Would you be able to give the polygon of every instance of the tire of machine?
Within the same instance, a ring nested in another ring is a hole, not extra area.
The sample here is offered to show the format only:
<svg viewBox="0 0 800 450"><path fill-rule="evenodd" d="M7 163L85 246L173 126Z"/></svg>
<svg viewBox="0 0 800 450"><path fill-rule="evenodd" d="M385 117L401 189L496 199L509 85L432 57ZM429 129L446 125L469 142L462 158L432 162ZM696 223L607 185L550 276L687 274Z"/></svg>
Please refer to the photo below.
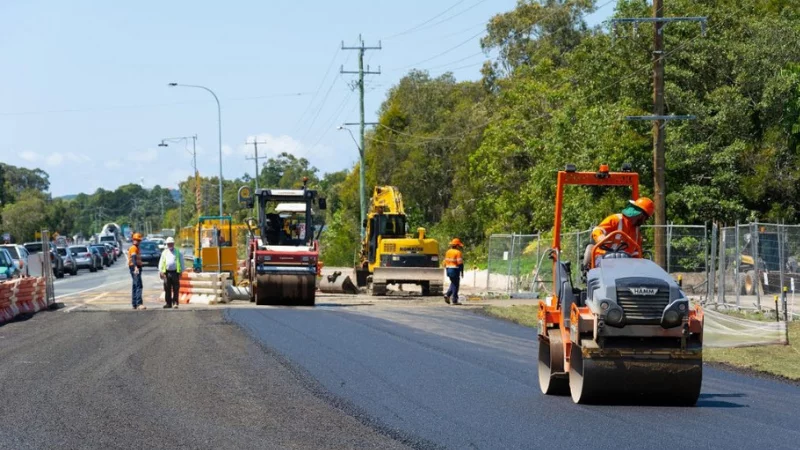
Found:
<svg viewBox="0 0 800 450"><path fill-rule="evenodd" d="M422 282L421 285L421 295L424 296L430 296L431 294L430 282Z"/></svg>
<svg viewBox="0 0 800 450"><path fill-rule="evenodd" d="M662 363L657 361L584 360L580 346L573 344L571 349L569 383L572 398L575 403L584 404L662 405L677 406L694 406L699 398L702 382L702 360L676 360Z"/></svg>
<svg viewBox="0 0 800 450"><path fill-rule="evenodd" d="M256 295L256 304L261 305L309 306L314 306L315 302L315 284L316 278L314 274L293 275L285 274L270 274L258 276Z"/></svg>
<svg viewBox="0 0 800 450"><path fill-rule="evenodd" d="M543 394L548 395L558 395L563 396L569 394L569 380L564 370L563 344L559 330L548 330L548 334L549 342L539 341L539 348L538 375L540 388Z"/></svg>
<svg viewBox="0 0 800 450"><path fill-rule="evenodd" d="M373 282L370 286L371 295L374 296L385 296L387 292L385 283L375 283Z"/></svg>

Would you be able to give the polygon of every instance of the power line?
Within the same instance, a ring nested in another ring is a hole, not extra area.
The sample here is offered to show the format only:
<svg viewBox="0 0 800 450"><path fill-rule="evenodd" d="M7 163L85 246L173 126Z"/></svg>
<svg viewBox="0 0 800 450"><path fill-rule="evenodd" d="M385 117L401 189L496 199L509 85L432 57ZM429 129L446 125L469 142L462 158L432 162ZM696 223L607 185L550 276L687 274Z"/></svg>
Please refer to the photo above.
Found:
<svg viewBox="0 0 800 450"><path fill-rule="evenodd" d="M33 115L46 114L69 113L100 112L131 109L140 109L199 104L210 103L207 101L197 100L187 101L165 103L148 104L136 105L128 105L106 106L83 108L77 108L54 110L26 111L12 112L0 112L0 116L12 116ZM257 96L222 99L228 102L286 97L301 96L311 95L311 92L296 92L294 93L270 94Z"/></svg>
<svg viewBox="0 0 800 450"><path fill-rule="evenodd" d="M297 123L296 123L293 128L295 131L302 121L305 116L310 110L320 91L332 68L341 49L337 46L336 51L331 59L326 71L313 95L308 104L306 108L303 112L298 119Z"/></svg>
<svg viewBox="0 0 800 450"><path fill-rule="evenodd" d="M417 25L401 32L382 38L382 40L387 40L410 33L420 28L445 14L462 3L466 0L460 0L455 3L440 13Z"/></svg>
<svg viewBox="0 0 800 450"><path fill-rule="evenodd" d="M423 60L417 62L406 66L390 69L390 71L396 71L408 69L430 61L435 59L461 47L471 42L476 38L480 36L486 32L482 30L478 33L471 36L466 40L440 53Z"/></svg>

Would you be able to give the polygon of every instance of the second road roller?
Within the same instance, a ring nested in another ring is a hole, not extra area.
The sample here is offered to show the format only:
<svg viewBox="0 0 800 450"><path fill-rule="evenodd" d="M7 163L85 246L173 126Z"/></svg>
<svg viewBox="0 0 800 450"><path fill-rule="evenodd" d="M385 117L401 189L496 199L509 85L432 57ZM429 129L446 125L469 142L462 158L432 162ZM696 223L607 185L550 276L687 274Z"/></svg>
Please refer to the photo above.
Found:
<svg viewBox="0 0 800 450"><path fill-rule="evenodd" d="M620 172L610 172L605 164L596 172L578 172L572 164L558 172L553 243L549 253L553 263L553 294L539 304L538 320L539 334L539 377L541 392L550 395L570 395L575 403L649 404L694 405L699 398L702 379L703 312L700 306L692 305L674 279L658 265L644 257L639 242L621 231L614 231L592 246L589 264L584 274L585 287L575 287L571 263L562 259L561 230L565 186L571 185L628 188L632 201L639 197L639 177L626 164Z"/></svg>

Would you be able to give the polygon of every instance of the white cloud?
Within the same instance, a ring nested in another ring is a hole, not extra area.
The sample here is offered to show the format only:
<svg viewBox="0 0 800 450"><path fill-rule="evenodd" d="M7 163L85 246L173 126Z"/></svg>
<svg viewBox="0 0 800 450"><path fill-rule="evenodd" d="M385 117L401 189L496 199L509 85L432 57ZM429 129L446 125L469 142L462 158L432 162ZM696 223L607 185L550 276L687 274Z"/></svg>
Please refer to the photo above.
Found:
<svg viewBox="0 0 800 450"><path fill-rule="evenodd" d="M67 160L74 162L90 162L91 158L83 154L76 154L72 152L69 152L64 155L65 156Z"/></svg>
<svg viewBox="0 0 800 450"><path fill-rule="evenodd" d="M156 149L151 148L146 150L140 151L134 151L129 153L127 157L129 161L138 162L153 162L157 160L159 156Z"/></svg>
<svg viewBox="0 0 800 450"><path fill-rule="evenodd" d="M247 141L249 144L240 147L240 152L245 155L252 156L254 148L252 142L258 141L259 156L275 157L285 152L300 157L304 156L308 152L301 142L287 135L274 136L270 134L260 134L255 136L248 136Z"/></svg>
<svg viewBox="0 0 800 450"><path fill-rule="evenodd" d="M122 167L122 163L116 160L109 160L105 161L104 166L109 169L117 169Z"/></svg>
<svg viewBox="0 0 800 450"><path fill-rule="evenodd" d="M54 152L49 155L46 159L46 164L47 164L51 166L56 166L61 165L61 164L64 160L64 156L60 153L58 152Z"/></svg>
<svg viewBox="0 0 800 450"><path fill-rule="evenodd" d="M233 148L228 145L223 145L222 150L223 155L225 156L229 156L233 154L234 152Z"/></svg>
<svg viewBox="0 0 800 450"><path fill-rule="evenodd" d="M19 155L22 159L30 162L34 162L38 161L41 157L38 153L30 151L24 151Z"/></svg>

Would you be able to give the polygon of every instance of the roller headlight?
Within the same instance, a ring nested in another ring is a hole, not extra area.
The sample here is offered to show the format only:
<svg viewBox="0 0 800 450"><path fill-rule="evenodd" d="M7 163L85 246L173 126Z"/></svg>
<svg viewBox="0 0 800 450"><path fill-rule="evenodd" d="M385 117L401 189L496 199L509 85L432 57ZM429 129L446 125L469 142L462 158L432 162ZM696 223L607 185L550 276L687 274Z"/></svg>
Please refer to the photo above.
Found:
<svg viewBox="0 0 800 450"><path fill-rule="evenodd" d="M608 311L606 315L606 321L607 323L616 325L621 323L623 318L623 312L620 308L615 308Z"/></svg>
<svg viewBox="0 0 800 450"><path fill-rule="evenodd" d="M607 301L603 301L600 303L600 307L601 311L606 311L609 309L610 303Z"/></svg>
<svg viewBox="0 0 800 450"><path fill-rule="evenodd" d="M679 320L680 316L678 312L674 310L671 310L666 312L664 318L665 322L672 324L676 324Z"/></svg>

